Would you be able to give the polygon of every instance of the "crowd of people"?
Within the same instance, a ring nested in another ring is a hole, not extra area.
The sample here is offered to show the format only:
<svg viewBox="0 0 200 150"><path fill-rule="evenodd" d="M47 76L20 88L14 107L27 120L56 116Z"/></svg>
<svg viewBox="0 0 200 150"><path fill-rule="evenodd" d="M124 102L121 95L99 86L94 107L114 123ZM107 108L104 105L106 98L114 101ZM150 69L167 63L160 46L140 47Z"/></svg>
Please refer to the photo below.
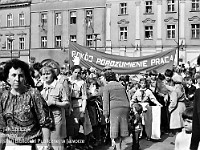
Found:
<svg viewBox="0 0 200 150"><path fill-rule="evenodd" d="M78 150L91 150L103 144L111 144L114 150L121 150L124 137L131 136L133 140L132 148L135 150L140 150L140 139L144 138L147 140L160 141L162 138L162 134L169 134L169 136L177 136L174 144L175 150L190 150L197 150L200 139L199 114L199 102L200 72L197 68L183 65L177 66L172 69L166 69L164 73L159 73L155 70L135 75L119 75L112 71L111 67L105 66L103 70L97 70L94 67L88 68L78 65L74 65L69 67L66 65L62 66L54 60L50 59L32 64L28 64L18 59L12 59L8 61L0 63L0 141L0 150L13 150L18 149L23 150ZM200 66L200 56L197 62Z"/></svg>

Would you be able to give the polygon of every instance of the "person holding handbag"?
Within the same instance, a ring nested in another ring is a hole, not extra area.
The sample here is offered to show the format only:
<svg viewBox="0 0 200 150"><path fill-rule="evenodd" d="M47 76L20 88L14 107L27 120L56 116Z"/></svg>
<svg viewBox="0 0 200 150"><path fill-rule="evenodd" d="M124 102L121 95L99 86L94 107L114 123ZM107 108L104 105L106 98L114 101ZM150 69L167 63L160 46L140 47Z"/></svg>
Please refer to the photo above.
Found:
<svg viewBox="0 0 200 150"><path fill-rule="evenodd" d="M115 147L113 147L117 150L121 150L122 148L121 144L125 137L129 136L128 125L129 118L130 106L128 98L125 87L120 83L118 82L116 78L116 74L113 72L105 72L105 78L108 83L104 88L103 91L103 113L105 117L106 122L110 122L110 138L115 140Z"/></svg>

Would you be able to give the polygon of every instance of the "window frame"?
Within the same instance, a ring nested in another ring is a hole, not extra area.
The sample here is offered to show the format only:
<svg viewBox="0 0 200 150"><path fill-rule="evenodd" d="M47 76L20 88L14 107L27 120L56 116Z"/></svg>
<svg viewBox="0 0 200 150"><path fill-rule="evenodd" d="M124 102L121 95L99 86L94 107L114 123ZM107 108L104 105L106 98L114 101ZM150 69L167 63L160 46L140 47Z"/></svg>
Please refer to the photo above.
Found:
<svg viewBox="0 0 200 150"><path fill-rule="evenodd" d="M191 24L191 39L200 39L200 22L199 24L195 23L196 24ZM194 25L195 26L199 26L194 28L192 26ZM192 35L195 34L195 36Z"/></svg>
<svg viewBox="0 0 200 150"><path fill-rule="evenodd" d="M76 24L77 20L77 12L75 11L70 11L70 24ZM73 15L74 12L75 15Z"/></svg>
<svg viewBox="0 0 200 150"><path fill-rule="evenodd" d="M13 36L11 37L7 37L7 41L6 44L7 50L14 50L14 37Z"/></svg>
<svg viewBox="0 0 200 150"><path fill-rule="evenodd" d="M175 12L175 0L167 0L167 11L170 12Z"/></svg>
<svg viewBox="0 0 200 150"><path fill-rule="evenodd" d="M153 25L145 25L144 27L145 31L145 35L144 34L145 38L145 40L152 40L153 38ZM145 36L147 35L146 33L148 33L148 35L150 35L149 37ZM148 29L147 30L147 28L148 28ZM151 29L150 30L150 28L151 28Z"/></svg>
<svg viewBox="0 0 200 150"><path fill-rule="evenodd" d="M125 2L121 3L119 5L119 15L127 15L127 3Z"/></svg>
<svg viewBox="0 0 200 150"><path fill-rule="evenodd" d="M41 48L47 48L47 36L41 36Z"/></svg>
<svg viewBox="0 0 200 150"><path fill-rule="evenodd" d="M200 11L200 0L191 0L191 10L194 11Z"/></svg>
<svg viewBox="0 0 200 150"><path fill-rule="evenodd" d="M92 9L88 9L87 11L86 9L86 22L87 28L92 28L93 30L93 10ZM87 12L92 12L90 14Z"/></svg>
<svg viewBox="0 0 200 150"><path fill-rule="evenodd" d="M13 14L9 13L7 16L7 27L12 27L13 25ZM9 18L10 17L12 18Z"/></svg>
<svg viewBox="0 0 200 150"><path fill-rule="evenodd" d="M55 48L59 48L62 47L62 38L59 34L59 36L55 36ZM59 38L61 39L58 39Z"/></svg>
<svg viewBox="0 0 200 150"><path fill-rule="evenodd" d="M86 12L86 17L93 17L93 10L91 9L87 9ZM90 12L92 13L87 13Z"/></svg>
<svg viewBox="0 0 200 150"><path fill-rule="evenodd" d="M128 39L128 27L126 26L119 26L119 41L127 41ZM121 30L122 29L124 30Z"/></svg>
<svg viewBox="0 0 200 150"><path fill-rule="evenodd" d="M153 12L153 1L148 1L150 0L146 1L145 2L145 13L148 14L154 13ZM151 10L150 12L148 11ZM149 3L151 4L148 4ZM149 7L149 8L148 9L148 7Z"/></svg>
<svg viewBox="0 0 200 150"><path fill-rule="evenodd" d="M43 25L47 24L47 13L41 13L41 17L40 21L41 19L41 24Z"/></svg>
<svg viewBox="0 0 200 150"><path fill-rule="evenodd" d="M25 26L25 14L24 13L20 13L19 16L19 26ZM20 16L23 15L23 17Z"/></svg>
<svg viewBox="0 0 200 150"><path fill-rule="evenodd" d="M75 35L70 35L70 40L71 42L75 42L76 44L77 40L77 36Z"/></svg>
<svg viewBox="0 0 200 150"><path fill-rule="evenodd" d="M62 25L62 13L60 12L55 12L55 25Z"/></svg>
<svg viewBox="0 0 200 150"><path fill-rule="evenodd" d="M167 27L167 39L175 39L176 37L176 25L174 24L168 24ZM168 26L174 27L173 26L175 27L173 28L168 29ZM170 33L171 37L170 38L168 33L170 32L172 33ZM174 38L173 36L174 34Z"/></svg>
<svg viewBox="0 0 200 150"><path fill-rule="evenodd" d="M94 40L93 39L93 35L91 34L87 34L86 37L86 45L87 47L91 47L95 44L93 44Z"/></svg>
<svg viewBox="0 0 200 150"><path fill-rule="evenodd" d="M19 50L25 50L25 37L19 37L19 45ZM23 39L23 41L20 40L21 39Z"/></svg>

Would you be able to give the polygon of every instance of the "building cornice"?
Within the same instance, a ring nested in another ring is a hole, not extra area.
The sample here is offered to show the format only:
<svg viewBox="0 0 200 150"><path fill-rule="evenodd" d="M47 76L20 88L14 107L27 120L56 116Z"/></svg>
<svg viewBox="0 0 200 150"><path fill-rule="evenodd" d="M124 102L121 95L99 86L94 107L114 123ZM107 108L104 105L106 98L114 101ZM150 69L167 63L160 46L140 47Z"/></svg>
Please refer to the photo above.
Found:
<svg viewBox="0 0 200 150"><path fill-rule="evenodd" d="M200 18L198 16L194 16L190 18L187 19L190 21L200 21Z"/></svg>
<svg viewBox="0 0 200 150"><path fill-rule="evenodd" d="M31 5L31 1L15 1L13 2L0 2L0 9L7 8L21 7L31 6L29 5Z"/></svg>
<svg viewBox="0 0 200 150"><path fill-rule="evenodd" d="M151 18L147 18L141 22L146 23L148 22L151 23L155 23L156 20L152 20Z"/></svg>
<svg viewBox="0 0 200 150"><path fill-rule="evenodd" d="M19 34L18 32L17 35L22 36L28 35L26 34L28 33L24 33L22 30Z"/></svg>
<svg viewBox="0 0 200 150"><path fill-rule="evenodd" d="M169 17L169 18L163 20L166 22L178 22L178 19L174 19L173 17Z"/></svg>
<svg viewBox="0 0 200 150"><path fill-rule="evenodd" d="M14 33L8 32L10 33L6 33L5 36L10 36L8 37L14 36Z"/></svg>
<svg viewBox="0 0 200 150"><path fill-rule="evenodd" d="M121 24L129 24L129 20L128 22L126 19L122 19L116 23Z"/></svg>

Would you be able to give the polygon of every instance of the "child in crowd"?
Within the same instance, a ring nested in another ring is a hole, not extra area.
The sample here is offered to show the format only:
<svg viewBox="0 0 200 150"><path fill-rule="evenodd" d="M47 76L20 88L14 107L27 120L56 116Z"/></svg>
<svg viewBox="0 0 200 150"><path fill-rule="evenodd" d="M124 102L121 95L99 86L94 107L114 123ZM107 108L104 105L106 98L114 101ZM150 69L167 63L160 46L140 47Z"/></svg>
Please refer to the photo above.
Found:
<svg viewBox="0 0 200 150"><path fill-rule="evenodd" d="M147 136L147 140L150 140L151 136L153 133L153 132L150 126L151 126L152 122L151 110L149 109L151 105L162 106L157 100L155 96L153 94L151 90L147 88L147 82L146 78L141 78L139 83L140 85L140 87L135 93L130 101L130 106L135 103L140 103L138 104L142 105L143 111L142 115L143 121L142 123L145 127L145 131Z"/></svg>
<svg viewBox="0 0 200 150"><path fill-rule="evenodd" d="M92 125L93 133L93 134L90 138L91 142L93 140L94 147L95 146L97 146L101 144L101 134L100 136L101 130L101 120L103 113L103 105L102 100L99 93L99 88L100 86L96 78L88 78L87 81L87 92L88 96L87 103L87 107L89 114L90 121Z"/></svg>
<svg viewBox="0 0 200 150"><path fill-rule="evenodd" d="M175 144L175 150L188 150L190 149L190 145L192 132L192 123L193 113L193 109L192 107L188 107L183 113L182 116L184 123L184 127L182 131L183 132L181 132L176 135ZM200 150L200 148L197 149Z"/></svg>
<svg viewBox="0 0 200 150"><path fill-rule="evenodd" d="M140 134L142 131L142 119L141 115L143 110L142 105L141 105L137 103L134 104L130 107L132 108L131 111L131 121L130 119L131 126L131 130L133 142L132 148L135 150L139 150L139 138Z"/></svg>
<svg viewBox="0 0 200 150"><path fill-rule="evenodd" d="M185 77L186 86L185 87L185 91L187 99L186 103L186 107L194 106L193 105L194 96L196 89L196 88L193 84L193 78L189 76L187 77Z"/></svg>
<svg viewBox="0 0 200 150"><path fill-rule="evenodd" d="M135 82L137 81L132 81L131 84L130 83L127 89L127 94L129 98L130 101L137 90L138 90L140 86L139 83Z"/></svg>

